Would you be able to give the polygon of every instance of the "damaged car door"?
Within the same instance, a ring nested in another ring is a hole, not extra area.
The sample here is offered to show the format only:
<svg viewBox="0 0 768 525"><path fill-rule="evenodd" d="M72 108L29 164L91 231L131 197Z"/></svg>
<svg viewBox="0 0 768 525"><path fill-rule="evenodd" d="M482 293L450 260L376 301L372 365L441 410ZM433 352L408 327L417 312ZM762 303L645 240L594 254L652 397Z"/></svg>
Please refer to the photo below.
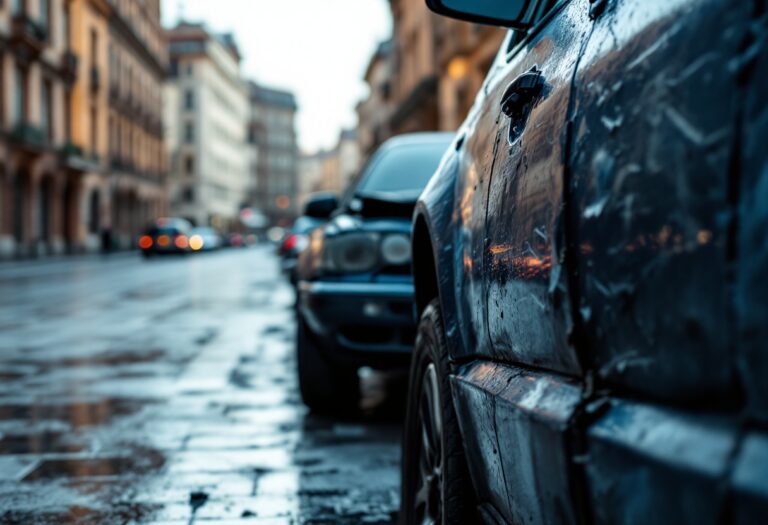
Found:
<svg viewBox="0 0 768 525"><path fill-rule="evenodd" d="M570 307L564 259L564 149L574 70L592 25L589 0L545 1L536 3L536 24L527 35L511 41L500 67L487 84L486 113L495 119L486 146L494 152L484 210L483 270L485 314L490 350L495 364L480 361L465 368L455 381L456 402L461 421L473 427L463 434L477 437L480 461L469 462L474 479L489 480L482 495L489 514L500 512L509 523L572 523L576 515L569 473L568 435L567 430L581 398L580 368L576 353L569 342Z"/></svg>

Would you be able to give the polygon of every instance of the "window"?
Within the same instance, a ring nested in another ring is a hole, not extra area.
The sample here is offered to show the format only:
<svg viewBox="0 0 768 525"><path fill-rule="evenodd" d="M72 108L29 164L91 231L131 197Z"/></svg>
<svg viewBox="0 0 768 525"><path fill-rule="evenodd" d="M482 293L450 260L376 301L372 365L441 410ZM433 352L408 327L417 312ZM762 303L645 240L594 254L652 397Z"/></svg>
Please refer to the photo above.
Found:
<svg viewBox="0 0 768 525"><path fill-rule="evenodd" d="M194 142L194 127L192 123L186 123L185 126L185 131L184 135L186 143L190 143Z"/></svg>
<svg viewBox="0 0 768 525"><path fill-rule="evenodd" d="M91 55L90 58L92 67L97 67L98 45L98 34L96 29L92 28L90 32L90 43L91 47L90 51Z"/></svg>
<svg viewBox="0 0 768 525"><path fill-rule="evenodd" d="M190 203L194 201L194 192L193 188L189 187L187 187L186 189L185 187L183 194L183 198L184 202Z"/></svg>
<svg viewBox="0 0 768 525"><path fill-rule="evenodd" d="M89 216L88 227L89 225L89 232L93 234L98 233L100 228L100 195L98 190L93 190L90 197Z"/></svg>
<svg viewBox="0 0 768 525"><path fill-rule="evenodd" d="M70 18L69 3L65 2L63 7L61 20L62 34L64 38L65 45L68 50L71 46L70 39Z"/></svg>
<svg viewBox="0 0 768 525"><path fill-rule="evenodd" d="M23 1L25 0L13 0L12 5L12 14L17 15L23 13Z"/></svg>
<svg viewBox="0 0 768 525"><path fill-rule="evenodd" d="M47 80L43 80L41 94L41 127L48 142L52 143L54 138L53 135L52 108L52 90L51 81Z"/></svg>
<svg viewBox="0 0 768 525"><path fill-rule="evenodd" d="M194 92L190 89L189 89L185 91L184 100L184 107L186 110L190 110L194 108Z"/></svg>
<svg viewBox="0 0 768 525"><path fill-rule="evenodd" d="M50 25L50 10L49 0L39 0L39 19L40 25L45 29L46 33L49 37L51 32Z"/></svg>
<svg viewBox="0 0 768 525"><path fill-rule="evenodd" d="M186 75L188 76L192 76L193 74L193 66L190 62L189 64L186 64Z"/></svg>
<svg viewBox="0 0 768 525"><path fill-rule="evenodd" d="M96 157L98 152L98 117L97 108L93 106L90 113L90 134L91 152L93 157Z"/></svg>
<svg viewBox="0 0 768 525"><path fill-rule="evenodd" d="M71 137L72 111L71 108L71 92L68 88L64 96L64 117L65 137L67 141L70 141Z"/></svg>
<svg viewBox="0 0 768 525"><path fill-rule="evenodd" d="M16 68L16 79L14 89L14 121L18 124L26 121L26 92L27 94L26 86L27 78L26 71L18 65Z"/></svg>
<svg viewBox="0 0 768 525"><path fill-rule="evenodd" d="M190 155L185 158L184 169L185 173L190 175L194 173L194 157Z"/></svg>

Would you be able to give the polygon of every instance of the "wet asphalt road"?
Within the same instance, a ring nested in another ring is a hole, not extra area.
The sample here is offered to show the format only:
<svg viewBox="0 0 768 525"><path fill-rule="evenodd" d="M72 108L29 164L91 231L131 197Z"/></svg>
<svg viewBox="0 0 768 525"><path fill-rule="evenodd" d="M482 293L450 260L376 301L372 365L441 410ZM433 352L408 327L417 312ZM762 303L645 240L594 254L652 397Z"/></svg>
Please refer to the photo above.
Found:
<svg viewBox="0 0 768 525"><path fill-rule="evenodd" d="M279 274L277 261L268 247L144 261L136 255L0 264L0 523L39 524L113 524L128 523L183 524L396 523L399 484L400 401L386 396L386 378L374 375L366 381L363 414L341 421L309 415L300 401L295 378L293 294Z"/></svg>

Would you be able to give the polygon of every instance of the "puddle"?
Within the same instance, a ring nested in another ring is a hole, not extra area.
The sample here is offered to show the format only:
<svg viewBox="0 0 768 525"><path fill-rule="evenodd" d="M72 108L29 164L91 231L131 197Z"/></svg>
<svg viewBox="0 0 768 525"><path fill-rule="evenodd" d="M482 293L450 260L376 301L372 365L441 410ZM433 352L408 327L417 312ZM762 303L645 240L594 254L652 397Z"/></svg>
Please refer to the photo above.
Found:
<svg viewBox="0 0 768 525"><path fill-rule="evenodd" d="M110 351L86 357L78 358L67 358L52 362L50 368L67 367L104 366L116 366L157 361L166 355L166 351L159 348L148 349L121 351Z"/></svg>
<svg viewBox="0 0 768 525"><path fill-rule="evenodd" d="M165 463L165 456L159 452L151 449L143 449L135 451L131 456L93 458L61 459L44 460L21 480L26 482L66 478L101 477L109 477L129 474L133 475L150 473L159 470Z"/></svg>
<svg viewBox="0 0 768 525"><path fill-rule="evenodd" d="M44 420L53 420L66 421L74 428L88 426L101 425L109 422L118 417L128 416L141 410L144 406L154 402L150 400L144 400L112 399L108 398L95 401L85 401L57 404L8 404L0 405L0 420L24 420L27 425Z"/></svg>
<svg viewBox="0 0 768 525"><path fill-rule="evenodd" d="M0 440L0 454L30 454L53 453L75 453L81 451L84 447L75 444L65 442L65 434L58 432L44 432L33 434L18 434L4 435Z"/></svg>
<svg viewBox="0 0 768 525"><path fill-rule="evenodd" d="M80 525L95 525L129 523L143 523L148 521L161 509L161 505L153 505L119 502L114 502L104 509L94 509L78 506L73 506L67 509L59 511L7 511L0 514L0 523L7 525L28 525L33 523L37 525L57 525L70 523Z"/></svg>

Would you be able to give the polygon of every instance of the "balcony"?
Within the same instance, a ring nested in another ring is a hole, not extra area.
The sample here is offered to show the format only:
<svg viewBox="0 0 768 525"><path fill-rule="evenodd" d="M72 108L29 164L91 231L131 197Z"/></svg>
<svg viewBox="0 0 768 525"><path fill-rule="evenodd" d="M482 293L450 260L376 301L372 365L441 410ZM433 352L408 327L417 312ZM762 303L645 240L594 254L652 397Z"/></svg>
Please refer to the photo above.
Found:
<svg viewBox="0 0 768 525"><path fill-rule="evenodd" d="M101 85L101 76L99 68L96 66L92 66L90 72L90 88L92 92L97 92Z"/></svg>
<svg viewBox="0 0 768 525"><path fill-rule="evenodd" d="M44 131L40 128L27 122L20 122L12 128L10 135L11 140L23 148L31 152L38 152L42 150L46 144L46 136Z"/></svg>
<svg viewBox="0 0 768 525"><path fill-rule="evenodd" d="M85 172L94 172L100 170L100 161L98 155L87 155L82 147L68 140L58 151L60 157L64 165L68 168L74 171Z"/></svg>
<svg viewBox="0 0 768 525"><path fill-rule="evenodd" d="M31 18L25 13L21 13L13 16L12 23L12 27L11 40L16 49L17 55L26 60L30 60L37 57L43 50L46 44L48 36L47 31L44 27Z"/></svg>
<svg viewBox="0 0 768 525"><path fill-rule="evenodd" d="M83 148L71 142L67 142L60 148L59 152L61 156L65 158L74 157L83 157Z"/></svg>
<svg viewBox="0 0 768 525"><path fill-rule="evenodd" d="M60 67L62 75L67 83L68 84L72 84L76 79L79 60L77 55L68 49L62 56L62 62Z"/></svg>

